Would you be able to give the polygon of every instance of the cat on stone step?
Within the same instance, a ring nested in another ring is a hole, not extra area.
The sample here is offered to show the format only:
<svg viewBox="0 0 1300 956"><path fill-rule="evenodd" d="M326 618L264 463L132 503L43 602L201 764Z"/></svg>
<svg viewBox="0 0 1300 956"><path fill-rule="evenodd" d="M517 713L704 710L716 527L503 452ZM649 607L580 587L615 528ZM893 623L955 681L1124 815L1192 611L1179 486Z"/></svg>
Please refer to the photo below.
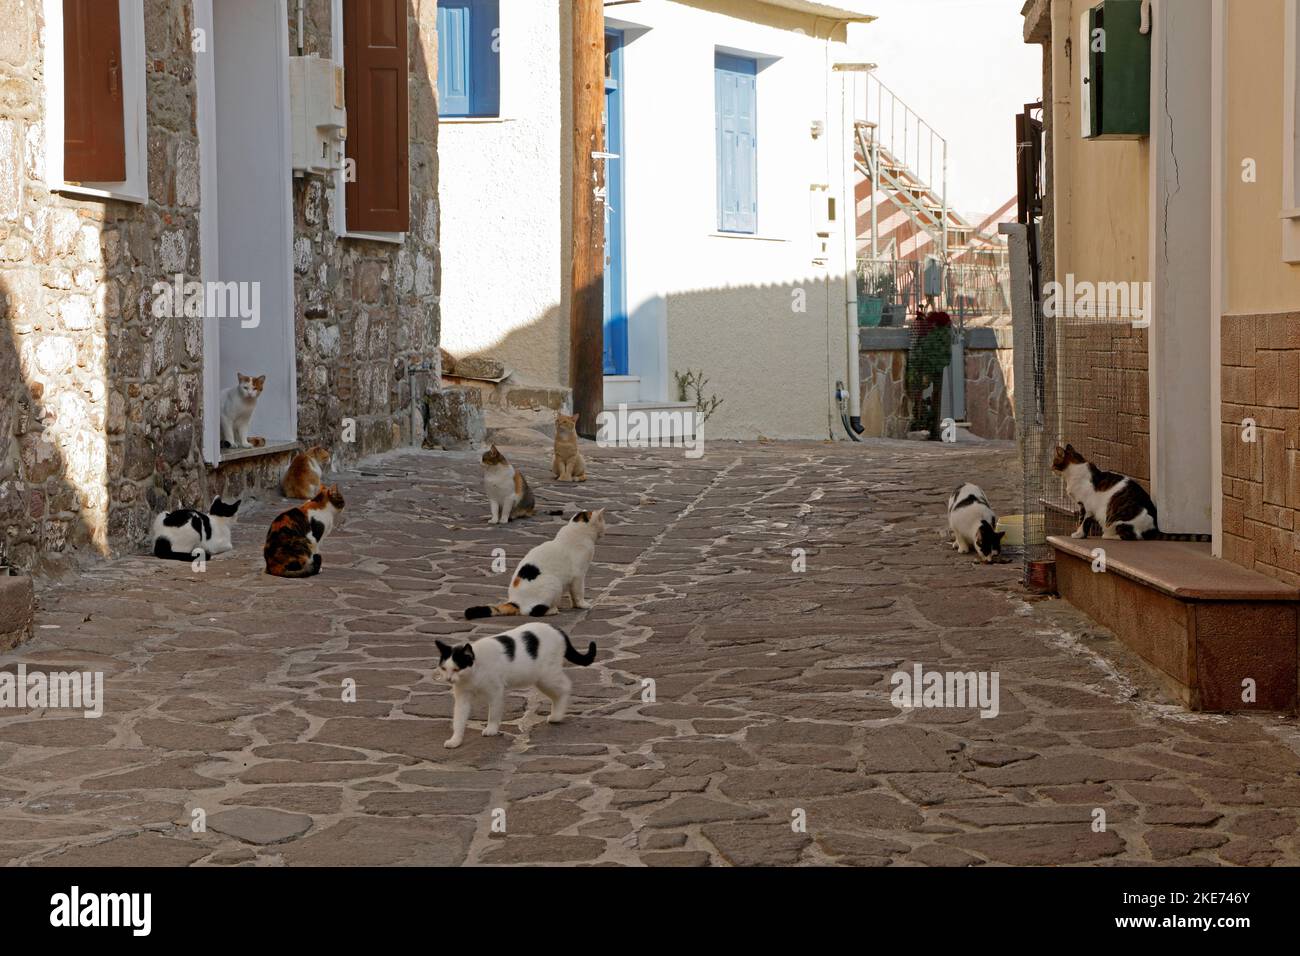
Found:
<svg viewBox="0 0 1300 956"><path fill-rule="evenodd" d="M443 745L450 749L461 745L475 698L487 698L488 710L483 736L497 736L504 711L506 690L535 686L552 701L548 722L557 724L565 718L571 686L570 678L563 671L564 661L580 666L589 666L595 658L596 645L591 641L585 654L576 650L563 630L552 625L537 623L515 628L502 634L453 647L435 640L441 657L435 676L452 684L454 702L452 735Z"/></svg>
<svg viewBox="0 0 1300 956"><path fill-rule="evenodd" d="M192 561L202 554L205 559L232 550L231 533L241 501L227 503L218 495L206 513L192 509L181 509L156 516L153 525L153 553L155 557L172 560Z"/></svg>
<svg viewBox="0 0 1300 956"><path fill-rule="evenodd" d="M954 536L952 545L960 554L967 554L973 550L983 562L990 563L1000 556L1001 547L1005 532L996 530L998 520L982 490L974 483L963 483L948 498L948 522Z"/></svg>
<svg viewBox="0 0 1300 956"><path fill-rule="evenodd" d="M497 616L515 616L523 614L535 617L558 614L561 598L567 592L575 609L585 609L593 606L584 599L585 577L594 554L596 542L605 531L604 508L594 512L584 511L575 514L561 529L554 540L539 545L530 550L516 569L508 591L507 602L494 606L477 606L466 609L466 619L475 619Z"/></svg>
<svg viewBox="0 0 1300 956"><path fill-rule="evenodd" d="M1067 493L1079 508L1080 523L1071 536L1075 538L1085 538L1093 528L1100 528L1103 538L1133 540L1210 541L1210 535L1166 533L1159 530L1156 506L1144 488L1135 480L1119 473L1104 471L1086 459L1069 443L1055 449L1052 468L1063 476Z"/></svg>
<svg viewBox="0 0 1300 956"><path fill-rule="evenodd" d="M221 444L223 448L243 449L265 446L265 438L249 438L247 432L255 409L265 383L265 375L253 377L237 372L237 384L223 392L220 411L221 421Z"/></svg>

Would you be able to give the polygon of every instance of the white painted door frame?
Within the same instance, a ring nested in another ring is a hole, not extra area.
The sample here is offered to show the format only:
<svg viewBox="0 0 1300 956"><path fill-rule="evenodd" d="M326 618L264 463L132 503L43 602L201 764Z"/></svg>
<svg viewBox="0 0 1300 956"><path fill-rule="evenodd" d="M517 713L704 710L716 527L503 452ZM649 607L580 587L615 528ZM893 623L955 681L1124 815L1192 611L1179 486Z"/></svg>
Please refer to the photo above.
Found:
<svg viewBox="0 0 1300 956"><path fill-rule="evenodd" d="M1212 531L1213 443L1206 424L1213 412L1211 405L1213 309L1212 217L1208 197L1213 196L1211 61L1213 0L1153 0L1150 132L1149 272L1152 292L1146 315L1148 321L1150 454L1152 493L1158 507L1161 528L1168 531L1206 533Z"/></svg>
<svg viewBox="0 0 1300 956"><path fill-rule="evenodd" d="M273 150L275 160L284 177L282 262L276 267L285 275L283 313L275 302L261 310L283 331L286 361L275 372L283 376L287 387L289 428L296 438L298 405L296 380L295 277L293 269L293 189L291 179L292 143L289 79L288 0L276 0L281 42L275 46L280 59L276 70L278 90L269 91L268 103L275 112L279 136L273 141L250 144L250 148ZM219 179L217 167L217 109L215 51L213 0L193 0L194 26L205 31L206 52L195 52L200 171L200 275L204 283L240 277L222 277L220 255ZM226 320L205 316L202 333L203 347L203 450L205 462L214 466L220 463L220 393L227 384L221 380L221 323Z"/></svg>

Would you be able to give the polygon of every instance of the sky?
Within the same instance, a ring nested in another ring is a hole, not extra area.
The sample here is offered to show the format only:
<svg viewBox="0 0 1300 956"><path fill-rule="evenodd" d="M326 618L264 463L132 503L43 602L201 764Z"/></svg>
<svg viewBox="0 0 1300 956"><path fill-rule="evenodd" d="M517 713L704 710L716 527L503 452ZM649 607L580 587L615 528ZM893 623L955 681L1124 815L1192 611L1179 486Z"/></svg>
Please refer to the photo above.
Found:
<svg viewBox="0 0 1300 956"><path fill-rule="evenodd" d="M876 0L868 10L879 18L871 24L853 26L850 31L851 57L878 64L877 76L949 143L949 203L961 212L991 212L1016 193L1014 115L1041 96L1041 46L1023 43L1022 0Z"/></svg>

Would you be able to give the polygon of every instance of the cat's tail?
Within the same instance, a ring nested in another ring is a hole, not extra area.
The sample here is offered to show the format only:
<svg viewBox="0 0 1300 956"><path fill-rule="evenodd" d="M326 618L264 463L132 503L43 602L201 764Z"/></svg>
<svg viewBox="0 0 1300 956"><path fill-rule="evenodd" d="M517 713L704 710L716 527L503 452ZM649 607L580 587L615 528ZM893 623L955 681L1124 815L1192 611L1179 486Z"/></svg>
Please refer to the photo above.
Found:
<svg viewBox="0 0 1300 956"><path fill-rule="evenodd" d="M519 606L511 601L495 606L476 606L465 610L465 619L472 620L500 616L517 616L521 613Z"/></svg>
<svg viewBox="0 0 1300 956"><path fill-rule="evenodd" d="M1144 535L1144 540L1157 540L1207 543L1212 542L1211 534L1193 533L1170 533L1157 530L1153 530Z"/></svg>
<svg viewBox="0 0 1300 956"><path fill-rule="evenodd" d="M160 538L155 540L153 553L156 558L188 562L191 562L198 556L193 554L173 550L169 541ZM206 559L207 554L205 550L204 554Z"/></svg>
<svg viewBox="0 0 1300 956"><path fill-rule="evenodd" d="M570 641L568 634L561 629L556 628L564 639L565 643L565 658L568 662L580 666L589 666L593 661L596 655L596 646L594 641L589 643L586 654L579 654Z"/></svg>

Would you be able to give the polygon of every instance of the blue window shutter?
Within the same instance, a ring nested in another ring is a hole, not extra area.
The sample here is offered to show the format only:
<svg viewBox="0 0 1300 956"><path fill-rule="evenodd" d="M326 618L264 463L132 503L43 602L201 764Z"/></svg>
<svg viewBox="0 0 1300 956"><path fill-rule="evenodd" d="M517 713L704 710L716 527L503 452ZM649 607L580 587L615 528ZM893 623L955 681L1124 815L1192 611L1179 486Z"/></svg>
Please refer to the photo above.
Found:
<svg viewBox="0 0 1300 956"><path fill-rule="evenodd" d="M443 116L469 116L471 111L471 20L469 4L444 4L439 5L437 13L439 114Z"/></svg>
<svg viewBox="0 0 1300 956"><path fill-rule="evenodd" d="M716 91L719 230L754 234L757 230L757 160L756 61L719 53L715 62Z"/></svg>
<svg viewBox="0 0 1300 956"><path fill-rule="evenodd" d="M498 116L500 112L500 42L499 38L500 12L499 0L472 0L471 35L472 62L471 73L471 114L475 116Z"/></svg>
<svg viewBox="0 0 1300 956"><path fill-rule="evenodd" d="M500 106L499 0L439 0L437 23L439 45L438 84L441 116L457 117L476 116L499 116Z"/></svg>

